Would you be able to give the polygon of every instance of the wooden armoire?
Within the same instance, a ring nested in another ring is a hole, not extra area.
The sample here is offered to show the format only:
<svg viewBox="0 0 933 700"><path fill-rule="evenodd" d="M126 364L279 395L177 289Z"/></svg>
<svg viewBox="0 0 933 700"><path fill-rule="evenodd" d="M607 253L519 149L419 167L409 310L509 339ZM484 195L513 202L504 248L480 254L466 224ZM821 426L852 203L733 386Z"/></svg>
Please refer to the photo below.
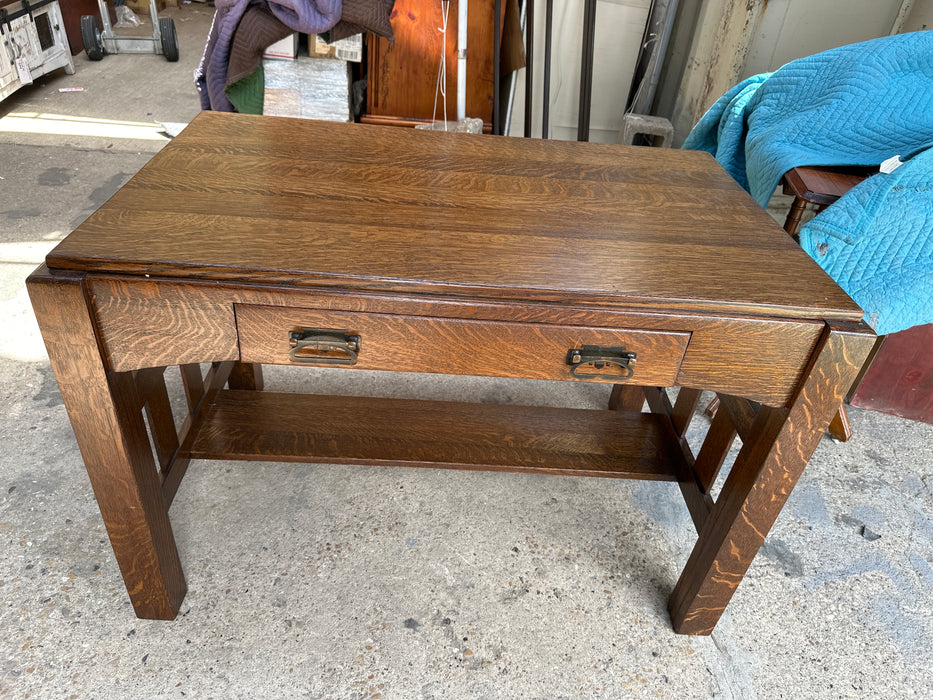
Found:
<svg viewBox="0 0 933 700"><path fill-rule="evenodd" d="M446 54L446 71L447 119L455 121L457 113L457 58L458 0L450 0L447 20L446 47L440 29L443 25L442 0L396 0L391 19L395 42L369 34L367 48L367 107L361 121L368 123L400 125L411 125L433 121L438 73L442 51ZM494 84L494 0L469 0L468 13L466 116L482 118L486 132L491 130ZM437 120L444 120L442 97L437 94Z"/></svg>

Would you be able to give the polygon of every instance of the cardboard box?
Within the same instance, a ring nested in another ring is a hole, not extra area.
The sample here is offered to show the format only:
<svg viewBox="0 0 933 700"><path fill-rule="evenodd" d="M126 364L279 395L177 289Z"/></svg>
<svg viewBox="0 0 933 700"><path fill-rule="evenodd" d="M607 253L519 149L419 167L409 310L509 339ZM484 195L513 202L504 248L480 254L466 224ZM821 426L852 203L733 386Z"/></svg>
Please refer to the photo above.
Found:
<svg viewBox="0 0 933 700"><path fill-rule="evenodd" d="M262 55L267 58L294 59L297 57L298 49L298 34L294 33L289 36L269 46Z"/></svg>
<svg viewBox="0 0 933 700"><path fill-rule="evenodd" d="M317 35L309 35L309 55L316 58L336 58L336 47L326 42Z"/></svg>
<svg viewBox="0 0 933 700"><path fill-rule="evenodd" d="M309 55L318 58L334 58L345 61L360 62L362 54L362 33L329 44L316 35L309 36Z"/></svg>

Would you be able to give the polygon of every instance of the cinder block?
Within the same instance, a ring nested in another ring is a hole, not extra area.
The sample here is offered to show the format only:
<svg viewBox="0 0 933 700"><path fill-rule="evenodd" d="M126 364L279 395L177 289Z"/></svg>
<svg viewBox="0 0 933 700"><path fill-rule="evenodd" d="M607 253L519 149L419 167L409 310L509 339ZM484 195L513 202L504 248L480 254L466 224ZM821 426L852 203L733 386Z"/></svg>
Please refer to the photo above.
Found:
<svg viewBox="0 0 933 700"><path fill-rule="evenodd" d="M673 127L670 121L664 118L648 115L630 113L623 116L620 134L619 143L625 145L633 145L636 137L641 134L655 137L653 145L657 147L670 147L673 140Z"/></svg>

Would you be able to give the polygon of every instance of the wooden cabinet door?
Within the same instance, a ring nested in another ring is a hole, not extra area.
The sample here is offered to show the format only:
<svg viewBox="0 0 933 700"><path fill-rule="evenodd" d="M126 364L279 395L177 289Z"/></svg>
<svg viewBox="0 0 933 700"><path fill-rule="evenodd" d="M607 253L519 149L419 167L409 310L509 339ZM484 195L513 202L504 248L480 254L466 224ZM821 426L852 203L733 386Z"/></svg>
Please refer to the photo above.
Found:
<svg viewBox="0 0 933 700"><path fill-rule="evenodd" d="M367 114L362 118L363 122L408 125L433 120L438 71L443 49L447 59L447 119L455 121L457 113L457 57L458 5L456 0L450 1L445 48L442 34L438 29L443 23L440 0L396 0L391 20L395 38L394 42L369 34L368 46L367 93ZM470 0L468 14L466 117L483 118L486 131L491 130L494 82L494 0ZM442 97L437 95L437 120L444 120Z"/></svg>

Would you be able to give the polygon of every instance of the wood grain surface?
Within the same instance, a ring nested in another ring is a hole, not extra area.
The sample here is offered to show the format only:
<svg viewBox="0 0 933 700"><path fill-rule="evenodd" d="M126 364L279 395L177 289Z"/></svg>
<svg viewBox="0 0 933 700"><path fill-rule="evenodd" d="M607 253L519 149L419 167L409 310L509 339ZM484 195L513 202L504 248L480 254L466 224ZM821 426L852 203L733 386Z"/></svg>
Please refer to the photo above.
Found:
<svg viewBox="0 0 933 700"><path fill-rule="evenodd" d="M228 390L219 393L190 450L190 457L259 460L396 465L668 480L675 480L680 461L678 451L656 416L609 411L336 396L328 396Z"/></svg>
<svg viewBox="0 0 933 700"><path fill-rule="evenodd" d="M53 275L41 267L26 281L30 296L69 417L118 563L137 616L152 619L173 619L187 591L156 467L143 420L132 373L108 373L103 365L81 277Z"/></svg>
<svg viewBox="0 0 933 700"><path fill-rule="evenodd" d="M577 380L566 361L568 350L586 345L615 348L637 353L631 376L620 380L618 369L611 367L601 370L586 366L579 371L600 376L587 381L674 384L690 333L509 323L381 314L370 314L247 305L236 305L236 312L241 358L245 362L273 364L296 364L289 356L289 332L303 328L342 330L361 337L361 348L355 369L363 369L536 379Z"/></svg>
<svg viewBox="0 0 933 700"><path fill-rule="evenodd" d="M793 195L805 201L821 205L832 204L852 188L862 182L871 174L878 172L878 168L854 167L832 167L803 166L793 168L783 175L784 194Z"/></svg>
<svg viewBox="0 0 933 700"><path fill-rule="evenodd" d="M159 363L161 355L193 359L203 353L203 360L236 359L238 352L231 314L234 304L244 304L521 323L653 330L691 333L690 342L674 384L738 395L769 405L784 405L797 387L805 365L823 329L822 322L653 313L590 306L580 307L538 302L470 301L432 296L408 297L385 293L279 288L264 285L94 275L87 281L97 308L98 324L110 364L125 371ZM161 323L137 322L137 316L144 316L150 303ZM133 314L119 314L118 309L133 309Z"/></svg>
<svg viewBox="0 0 933 700"><path fill-rule="evenodd" d="M459 15L456 1L452 1L447 18L446 46L438 29L444 22L442 4L429 0L396 0L391 15L394 40L390 41L371 33L367 35L367 107L364 120L373 116L399 119L412 118L430 121L435 114L438 120L457 119L457 78L458 66L456 41ZM494 0L475 0L468 5L467 89L465 111L468 117L481 118L491 126L494 82L493 62L494 52ZM447 115L444 117L444 102L436 98L439 56L446 54ZM506 2L501 4L504 15Z"/></svg>
<svg viewBox="0 0 933 700"><path fill-rule="evenodd" d="M615 306L636 306L775 317L859 319L862 312L835 284L706 153L581 143L429 132L364 125L204 112L102 207L47 256L49 267L369 290L401 290L486 298L529 299Z"/></svg>
<svg viewBox="0 0 933 700"><path fill-rule="evenodd" d="M182 288L151 283L139 285L115 280L109 285L99 288L102 293L92 295L101 339L107 351L106 358L110 367L118 372L155 366L233 360L239 357L233 306L230 301L197 287Z"/></svg>
<svg viewBox="0 0 933 700"><path fill-rule="evenodd" d="M762 407L755 416L748 441L744 443L694 549L669 600L669 606L675 631L685 634L709 634L731 598L798 480L843 397L874 343L874 334L863 324L829 325L815 353L799 392L789 409Z"/></svg>

